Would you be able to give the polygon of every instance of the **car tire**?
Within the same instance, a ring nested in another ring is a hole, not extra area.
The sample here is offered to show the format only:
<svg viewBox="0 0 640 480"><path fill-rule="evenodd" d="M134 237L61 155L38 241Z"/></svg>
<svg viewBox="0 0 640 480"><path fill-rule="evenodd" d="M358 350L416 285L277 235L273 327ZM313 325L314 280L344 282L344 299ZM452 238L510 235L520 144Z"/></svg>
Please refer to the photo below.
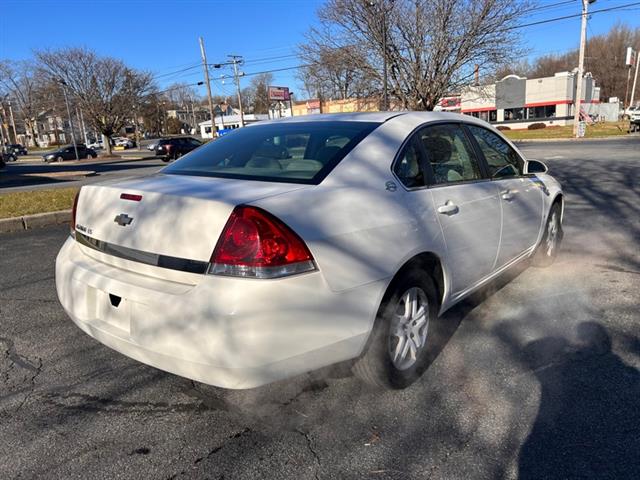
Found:
<svg viewBox="0 0 640 480"><path fill-rule="evenodd" d="M552 206L550 210L545 224L545 228L541 242L537 247L532 260L532 266L544 268L550 266L554 262L559 250L563 235L561 219L561 207L559 202L555 202Z"/></svg>
<svg viewBox="0 0 640 480"><path fill-rule="evenodd" d="M169 163L170 159L170 157L168 156L163 156L162 159L163 162L168 163Z"/></svg>
<svg viewBox="0 0 640 480"><path fill-rule="evenodd" d="M63 162L64 160L62 156L58 156L56 159L57 162Z"/></svg>
<svg viewBox="0 0 640 480"><path fill-rule="evenodd" d="M418 379L437 355L440 335L441 321L438 317L439 305L437 290L434 281L426 271L417 267L410 267L392 282L379 309L375 324L364 352L355 362L352 370L357 377L371 385L387 389L402 389L408 387ZM411 308L412 298L416 299L416 307Z"/></svg>

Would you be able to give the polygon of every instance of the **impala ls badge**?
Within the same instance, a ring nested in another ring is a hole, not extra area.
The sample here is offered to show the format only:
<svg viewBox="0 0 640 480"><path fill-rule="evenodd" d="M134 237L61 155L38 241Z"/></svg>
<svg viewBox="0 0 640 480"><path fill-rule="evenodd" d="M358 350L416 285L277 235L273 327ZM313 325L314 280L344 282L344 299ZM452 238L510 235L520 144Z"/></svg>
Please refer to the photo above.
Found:
<svg viewBox="0 0 640 480"><path fill-rule="evenodd" d="M121 213L115 217L114 222L123 227L128 225L132 223L133 219L134 218L130 217L125 213Z"/></svg>

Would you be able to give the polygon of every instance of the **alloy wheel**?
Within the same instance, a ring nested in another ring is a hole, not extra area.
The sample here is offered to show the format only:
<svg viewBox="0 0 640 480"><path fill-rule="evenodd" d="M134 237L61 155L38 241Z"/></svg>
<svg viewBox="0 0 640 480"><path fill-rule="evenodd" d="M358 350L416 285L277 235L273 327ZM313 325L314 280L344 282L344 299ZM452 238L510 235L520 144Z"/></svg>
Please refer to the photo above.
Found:
<svg viewBox="0 0 640 480"><path fill-rule="evenodd" d="M405 370L412 367L416 362L426 344L429 319L429 306L426 293L420 287L412 287L403 294L398 301L391 322L389 334L388 350L389 356L395 368L399 370Z"/></svg>

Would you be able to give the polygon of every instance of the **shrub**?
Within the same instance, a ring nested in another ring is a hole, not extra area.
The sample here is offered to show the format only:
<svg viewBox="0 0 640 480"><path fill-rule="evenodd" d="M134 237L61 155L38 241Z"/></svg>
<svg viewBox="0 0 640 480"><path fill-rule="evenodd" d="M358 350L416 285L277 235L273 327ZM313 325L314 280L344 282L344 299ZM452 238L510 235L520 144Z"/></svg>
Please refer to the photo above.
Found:
<svg viewBox="0 0 640 480"><path fill-rule="evenodd" d="M501 131L507 130L511 130L511 128L507 126L501 125L497 126L496 128Z"/></svg>
<svg viewBox="0 0 640 480"><path fill-rule="evenodd" d="M527 129L530 130L535 130L542 129L546 128L546 124L542 123L534 123L529 125L528 125Z"/></svg>

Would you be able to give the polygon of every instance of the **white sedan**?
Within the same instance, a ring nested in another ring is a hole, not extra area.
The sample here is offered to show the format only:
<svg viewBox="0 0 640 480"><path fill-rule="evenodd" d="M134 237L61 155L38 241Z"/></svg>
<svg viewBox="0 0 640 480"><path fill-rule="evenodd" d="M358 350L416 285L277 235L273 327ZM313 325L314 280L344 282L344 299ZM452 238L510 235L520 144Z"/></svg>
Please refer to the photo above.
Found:
<svg viewBox="0 0 640 480"><path fill-rule="evenodd" d="M560 185L540 162L525 159L513 144L487 123L460 114L383 112L364 114L316 115L255 124L238 130L191 153L151 177L83 186L75 200L71 235L56 258L56 287L61 304L77 326L100 342L139 361L197 381L228 388L251 388L345 360L353 360L355 372L370 382L393 388L405 388L417 379L431 360L442 313L513 265L530 258L538 265L549 265L555 257L562 237L563 194Z"/></svg>

